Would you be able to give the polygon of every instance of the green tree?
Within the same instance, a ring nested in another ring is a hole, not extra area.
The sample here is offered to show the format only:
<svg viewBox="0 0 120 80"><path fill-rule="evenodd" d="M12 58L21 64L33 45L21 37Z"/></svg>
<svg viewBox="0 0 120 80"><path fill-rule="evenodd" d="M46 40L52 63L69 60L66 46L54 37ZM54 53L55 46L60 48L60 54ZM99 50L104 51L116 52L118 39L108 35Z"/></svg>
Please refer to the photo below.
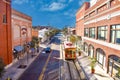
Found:
<svg viewBox="0 0 120 80"><path fill-rule="evenodd" d="M71 42L75 44L76 43L80 40L79 39L78 37L74 35L70 35L69 38Z"/></svg>
<svg viewBox="0 0 120 80"><path fill-rule="evenodd" d="M1 79L5 71L4 69L5 65L3 62L3 61L0 57L0 77Z"/></svg>
<svg viewBox="0 0 120 80"><path fill-rule="evenodd" d="M35 47L39 46L39 38L37 37L32 37L31 46L31 48L35 48Z"/></svg>
<svg viewBox="0 0 120 80"><path fill-rule="evenodd" d="M64 35L67 35L68 34L68 30L67 27L64 27L62 31Z"/></svg>

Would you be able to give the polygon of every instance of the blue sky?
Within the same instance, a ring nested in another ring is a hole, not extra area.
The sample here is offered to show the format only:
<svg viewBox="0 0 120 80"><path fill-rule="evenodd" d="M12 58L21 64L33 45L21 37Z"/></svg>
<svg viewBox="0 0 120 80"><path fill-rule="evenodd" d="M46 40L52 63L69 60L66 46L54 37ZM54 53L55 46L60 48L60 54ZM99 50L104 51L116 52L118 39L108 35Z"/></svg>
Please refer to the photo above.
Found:
<svg viewBox="0 0 120 80"><path fill-rule="evenodd" d="M85 1L90 1L88 0L12 0L12 8L13 8L32 17L32 25L35 26L40 25L44 26L49 25L59 28L62 28L67 25L67 26L71 26L71 27L75 26L75 14L76 12Z"/></svg>

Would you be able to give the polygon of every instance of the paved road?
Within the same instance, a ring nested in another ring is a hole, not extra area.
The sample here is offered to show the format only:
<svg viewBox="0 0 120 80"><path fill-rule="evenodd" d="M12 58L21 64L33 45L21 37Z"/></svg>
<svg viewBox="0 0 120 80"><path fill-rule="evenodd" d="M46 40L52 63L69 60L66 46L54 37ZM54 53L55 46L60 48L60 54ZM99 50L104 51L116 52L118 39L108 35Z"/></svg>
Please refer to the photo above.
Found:
<svg viewBox="0 0 120 80"><path fill-rule="evenodd" d="M45 62L47 59L49 55L50 54L46 54L40 53L40 54L36 59L29 67L21 76L18 80L38 80L39 77L41 72L42 72L42 70L45 64Z"/></svg>
<svg viewBox="0 0 120 80"><path fill-rule="evenodd" d="M47 80L58 80L59 78L59 59L60 55L59 57L59 51L54 50L51 56L47 66L46 70L44 74L44 78L42 79Z"/></svg>
<svg viewBox="0 0 120 80"><path fill-rule="evenodd" d="M60 41L59 36L55 36L51 41L50 44L54 44L54 48L55 47L52 51L51 53L43 53L42 54L43 50L36 59L28 68L21 76L18 80L39 80L37 79L46 80L55 80L59 79L59 61L60 53L58 49L60 44ZM54 49L57 48L57 50ZM42 75L44 76L41 76Z"/></svg>

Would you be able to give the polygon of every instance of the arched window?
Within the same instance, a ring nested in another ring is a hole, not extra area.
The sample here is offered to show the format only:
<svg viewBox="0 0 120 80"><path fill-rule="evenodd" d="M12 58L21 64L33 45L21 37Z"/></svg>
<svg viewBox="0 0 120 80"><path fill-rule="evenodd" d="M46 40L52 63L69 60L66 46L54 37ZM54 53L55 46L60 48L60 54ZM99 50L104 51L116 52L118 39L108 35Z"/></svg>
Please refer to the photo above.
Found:
<svg viewBox="0 0 120 80"><path fill-rule="evenodd" d="M86 54L87 56L88 54L88 45L85 41L84 44L84 50Z"/></svg>
<svg viewBox="0 0 120 80"><path fill-rule="evenodd" d="M96 50L96 58L98 62L102 67L102 69L105 65L105 59L106 61L105 53L102 49L98 48Z"/></svg>
<svg viewBox="0 0 120 80"><path fill-rule="evenodd" d="M94 56L94 48L90 43L89 48L88 54L92 59Z"/></svg>
<svg viewBox="0 0 120 80"><path fill-rule="evenodd" d="M109 74L113 77L116 77L120 79L120 76L118 76L118 73L120 73L120 57L119 57L115 55L111 55L107 57L109 58L108 63L109 64L108 67L109 65L108 70Z"/></svg>

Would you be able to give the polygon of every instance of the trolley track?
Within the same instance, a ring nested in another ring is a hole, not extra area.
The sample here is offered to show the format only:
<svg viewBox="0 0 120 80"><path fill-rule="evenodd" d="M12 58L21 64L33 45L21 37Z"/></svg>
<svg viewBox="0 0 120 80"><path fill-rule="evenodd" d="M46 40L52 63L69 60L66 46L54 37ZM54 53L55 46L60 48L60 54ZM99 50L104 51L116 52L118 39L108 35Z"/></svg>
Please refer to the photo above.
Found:
<svg viewBox="0 0 120 80"><path fill-rule="evenodd" d="M72 78L70 66L69 62L67 62L68 69L70 80L72 80Z"/></svg>
<svg viewBox="0 0 120 80"><path fill-rule="evenodd" d="M67 68L68 71L67 71L69 78L65 80L87 80L82 70L81 71L81 67L79 65L77 60L66 60Z"/></svg>

